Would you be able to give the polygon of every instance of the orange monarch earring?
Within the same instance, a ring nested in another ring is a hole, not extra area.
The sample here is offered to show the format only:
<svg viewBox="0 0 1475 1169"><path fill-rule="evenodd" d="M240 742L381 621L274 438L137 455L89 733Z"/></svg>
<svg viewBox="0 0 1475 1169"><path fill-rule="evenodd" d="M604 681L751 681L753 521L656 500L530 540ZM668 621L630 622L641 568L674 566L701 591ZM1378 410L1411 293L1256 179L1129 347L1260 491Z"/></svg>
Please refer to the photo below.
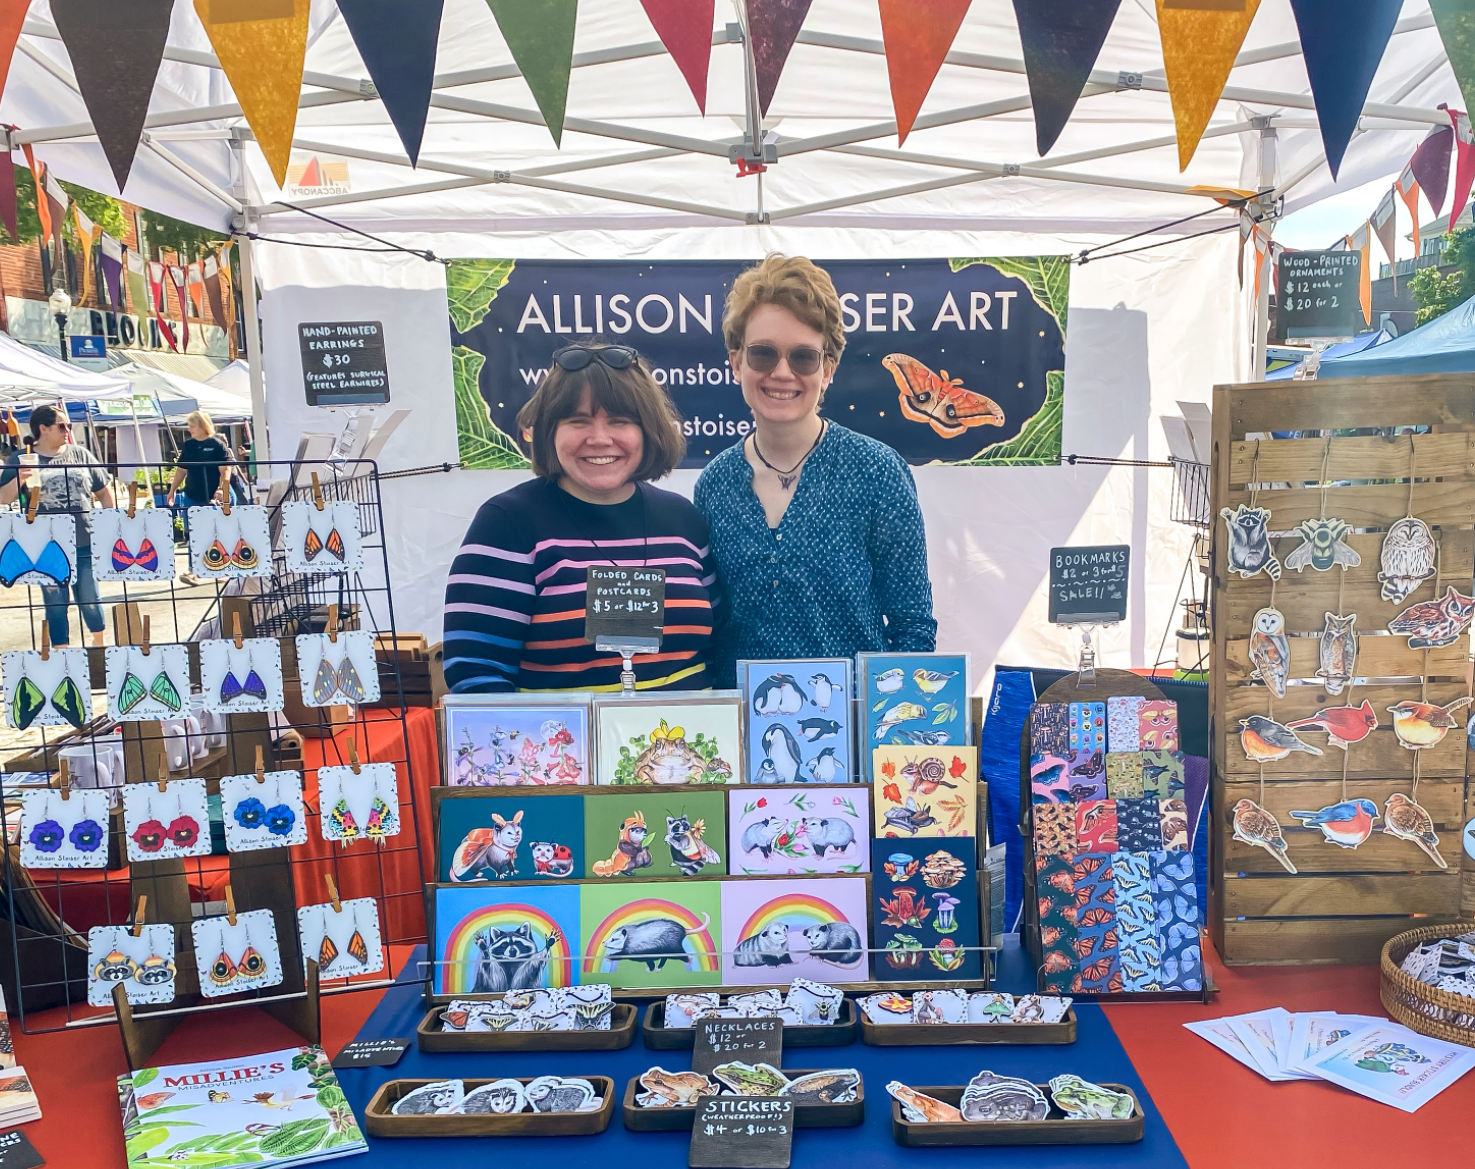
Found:
<svg viewBox="0 0 1475 1169"><path fill-rule="evenodd" d="M339 950L325 931L321 943L318 959L319 967L325 970L339 955Z"/></svg>
<svg viewBox="0 0 1475 1169"><path fill-rule="evenodd" d="M366 944L357 926L348 943L347 952L352 957L362 966L367 966L369 956Z"/></svg>

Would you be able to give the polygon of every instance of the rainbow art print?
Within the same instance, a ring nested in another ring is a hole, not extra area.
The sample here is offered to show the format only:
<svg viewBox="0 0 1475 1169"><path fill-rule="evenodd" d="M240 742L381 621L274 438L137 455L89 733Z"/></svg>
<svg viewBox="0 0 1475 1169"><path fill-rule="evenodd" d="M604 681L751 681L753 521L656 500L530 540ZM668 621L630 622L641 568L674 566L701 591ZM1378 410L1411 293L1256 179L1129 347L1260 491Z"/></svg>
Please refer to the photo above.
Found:
<svg viewBox="0 0 1475 1169"><path fill-rule="evenodd" d="M464 888L436 888L435 893L436 993L449 995L496 992L537 987L564 987L579 981L575 946L579 937L579 887L571 886L500 887L484 885Z"/></svg>
<svg viewBox="0 0 1475 1169"><path fill-rule="evenodd" d="M721 932L721 898L717 881L695 881L688 883L618 883L581 886L582 954L581 981L631 987L718 985L721 979L717 940Z"/></svg>
<svg viewBox="0 0 1475 1169"><path fill-rule="evenodd" d="M866 887L864 878L825 877L722 882L723 955L722 982L728 985L784 985L797 976L825 983L861 982L868 979L866 952Z"/></svg>

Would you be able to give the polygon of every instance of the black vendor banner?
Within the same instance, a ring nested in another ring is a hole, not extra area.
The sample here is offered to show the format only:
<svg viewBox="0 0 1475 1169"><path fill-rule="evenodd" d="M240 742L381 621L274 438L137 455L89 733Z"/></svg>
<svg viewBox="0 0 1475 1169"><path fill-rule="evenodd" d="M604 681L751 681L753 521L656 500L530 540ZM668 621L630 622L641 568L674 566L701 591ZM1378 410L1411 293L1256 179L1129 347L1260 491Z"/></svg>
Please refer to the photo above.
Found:
<svg viewBox="0 0 1475 1169"><path fill-rule="evenodd" d="M910 464L1055 465L1060 456L1069 268L1065 257L823 261L841 296L848 345L824 403L823 415L893 446ZM632 262L455 260L447 267L459 446L463 466L475 468L524 468L530 464L515 418L545 374L555 349L595 334L637 348L682 414L688 445L685 467L701 467L752 430L751 416L728 363L720 322L727 294L747 261Z"/></svg>

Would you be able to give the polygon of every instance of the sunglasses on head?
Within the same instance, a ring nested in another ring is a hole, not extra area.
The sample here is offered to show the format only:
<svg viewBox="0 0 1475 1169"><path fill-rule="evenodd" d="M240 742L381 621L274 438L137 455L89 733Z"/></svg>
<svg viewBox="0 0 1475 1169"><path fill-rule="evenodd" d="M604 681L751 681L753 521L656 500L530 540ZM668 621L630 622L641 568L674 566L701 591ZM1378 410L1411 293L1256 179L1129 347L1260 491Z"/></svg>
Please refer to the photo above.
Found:
<svg viewBox="0 0 1475 1169"><path fill-rule="evenodd" d="M552 361L565 371L574 372L584 369L597 359L611 369L626 370L639 360L638 350L628 346L612 345L599 347L579 346L569 346L553 352Z"/></svg>
<svg viewBox="0 0 1475 1169"><path fill-rule="evenodd" d="M745 347L745 362L754 372L767 373L776 370L781 357L786 361L789 369L795 376L802 377L812 376L821 370L825 356L822 350L809 346L800 346L784 351L769 343L752 343Z"/></svg>

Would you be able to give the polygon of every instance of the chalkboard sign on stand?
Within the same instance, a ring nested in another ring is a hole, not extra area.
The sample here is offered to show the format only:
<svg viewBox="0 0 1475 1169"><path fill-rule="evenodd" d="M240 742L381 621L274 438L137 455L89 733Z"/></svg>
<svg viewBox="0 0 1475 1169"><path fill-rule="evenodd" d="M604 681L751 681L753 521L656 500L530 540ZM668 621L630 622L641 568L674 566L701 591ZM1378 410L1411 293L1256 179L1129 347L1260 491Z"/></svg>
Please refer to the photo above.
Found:
<svg viewBox="0 0 1475 1169"><path fill-rule="evenodd" d="M1055 547L1050 553L1049 596L1049 623L1067 625L1102 625L1126 621L1130 558L1130 545Z"/></svg>
<svg viewBox="0 0 1475 1169"><path fill-rule="evenodd" d="M1360 251L1343 250L1322 252L1283 252L1278 261L1277 325L1280 336L1286 339L1324 338L1329 339L1351 338L1368 327L1361 304L1362 256Z"/></svg>
<svg viewBox="0 0 1475 1169"><path fill-rule="evenodd" d="M782 1022L779 1018L761 1017L748 1019L703 1019L696 1022L692 1067L695 1071L710 1075L715 1066L735 1061L751 1065L763 1062L777 1069L782 1064L783 1034Z"/></svg>
<svg viewBox="0 0 1475 1169"><path fill-rule="evenodd" d="M792 1099L773 1097L720 1096L701 1099L693 1126L688 1165L694 1169L789 1169L794 1123L794 1103Z"/></svg>

